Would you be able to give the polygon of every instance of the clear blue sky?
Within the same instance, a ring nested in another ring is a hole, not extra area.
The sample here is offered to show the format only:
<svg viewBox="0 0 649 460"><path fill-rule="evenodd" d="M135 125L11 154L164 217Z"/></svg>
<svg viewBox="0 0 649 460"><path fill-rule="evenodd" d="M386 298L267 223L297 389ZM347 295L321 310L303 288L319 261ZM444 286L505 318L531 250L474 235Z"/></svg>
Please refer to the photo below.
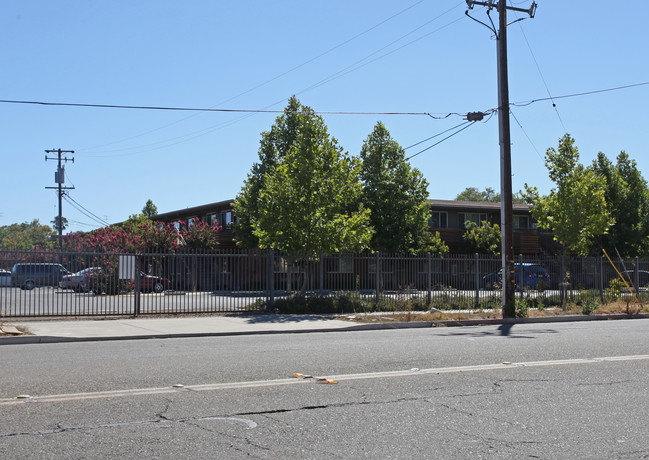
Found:
<svg viewBox="0 0 649 460"><path fill-rule="evenodd" d="M496 108L496 43L489 30L465 16L466 2L453 0L274 1L87 1L5 0L0 18L0 99L68 103L236 109L282 109L292 94L317 111L461 113ZM44 161L45 149L75 149L75 162L66 167L66 186L75 186L69 197L102 220L117 223L140 211L149 198L163 212L234 198L255 161L261 132L269 129L277 115L62 107L0 103L2 138L2 192L0 226L37 219L48 225L58 211L54 183L55 161ZM624 149L636 162L646 178L649 174L649 140L648 117L649 85L577 97L559 97L649 81L649 2L638 0L621 2L540 0L536 16L508 27L510 99L516 103L555 96L556 110L550 100L512 108L512 160L514 192L528 183L547 193L551 187L543 161L544 154L567 130L576 140L583 164L589 164L600 150L612 160ZM410 160L428 179L430 199L452 199L468 186L500 188L497 116L478 123ZM356 156L377 120L382 121L404 148L460 124L464 120L455 114L443 120L413 115L323 115L330 131L344 149ZM70 230L88 230L101 225L64 202L64 214L72 223ZM478 20L489 21L484 9L477 6L471 13ZM406 150L411 156L440 138ZM527 8L531 2L514 0L508 3Z"/></svg>

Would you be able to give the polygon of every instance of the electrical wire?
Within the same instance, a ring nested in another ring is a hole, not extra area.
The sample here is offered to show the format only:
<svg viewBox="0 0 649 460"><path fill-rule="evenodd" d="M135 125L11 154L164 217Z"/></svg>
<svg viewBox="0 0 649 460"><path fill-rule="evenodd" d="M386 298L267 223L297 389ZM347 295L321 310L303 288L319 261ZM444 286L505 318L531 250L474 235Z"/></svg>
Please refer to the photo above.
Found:
<svg viewBox="0 0 649 460"><path fill-rule="evenodd" d="M512 103L509 105L514 106L523 107L528 106L534 103L539 102L558 99L562 99L582 96L614 91L636 87L647 85L649 85L649 81L645 82L638 83L615 87L596 90L578 93L574 93L570 94L552 97L534 99L528 101Z"/></svg>
<svg viewBox="0 0 649 460"><path fill-rule="evenodd" d="M520 122L511 109L510 108L510 113L519 126L522 131L534 149L541 160L543 161L544 159L527 133Z"/></svg>
<svg viewBox="0 0 649 460"><path fill-rule="evenodd" d="M562 127L564 132L568 132L568 131L560 115L556 104L553 99L551 94L547 83L542 72L539 64L532 49L528 39L522 26L519 22L519 27L525 42L535 64L540 77L545 87L546 91L552 102L552 105L555 110L557 116ZM517 18L518 16L517 11L513 11Z"/></svg>
<svg viewBox="0 0 649 460"><path fill-rule="evenodd" d="M183 111L215 112L236 113L270 113L279 114L284 113L284 110L248 109L228 109L206 108L177 107L159 106L144 106L124 105L102 104L80 103L47 102L41 101L6 100L0 100L0 103L27 104L51 106L74 107L99 108L129 109L148 110ZM426 116L431 116L426 112L372 112L338 111L315 111L316 114L339 115L407 115L411 116L415 115Z"/></svg>
<svg viewBox="0 0 649 460"><path fill-rule="evenodd" d="M467 121L466 121L462 123L441 132L416 143L408 146L403 149L406 150L438 137L443 134L444 134L449 131L453 130L464 125L471 122Z"/></svg>
<svg viewBox="0 0 649 460"><path fill-rule="evenodd" d="M461 17L454 20L428 33L408 42L393 50L379 56L371 60L367 61L368 59L386 49L397 43L421 29L439 19L459 6L462 2L460 4L448 9L430 20L412 30L373 52L361 59L334 73L328 76L316 83L300 91L295 94L300 94L323 85L343 76L348 74L398 51L451 25L461 20Z"/></svg>
<svg viewBox="0 0 649 460"><path fill-rule="evenodd" d="M89 214L84 211L71 201L67 199L67 198L64 194L63 198L69 205L82 214L92 220L93 220L98 223L101 227L103 227L107 226L107 224L103 222L101 222L97 220Z"/></svg>
<svg viewBox="0 0 649 460"><path fill-rule="evenodd" d="M177 139L191 140L240 121L255 113L283 113L279 110L267 110L268 108L286 101L283 99L261 109L255 110L203 108L135 106L127 106L107 104L85 104L51 103L36 101L0 101L7 103L34 103L44 105L65 105L85 107L118 108L129 109L185 111L245 113L249 115L228 122L186 135L149 144L117 150L131 150L149 146L162 145L169 147L185 141L168 144L168 142ZM449 9L382 48L349 66L302 90L298 94L302 93L323 85L385 57L454 23L460 20L460 18L436 30L409 42L396 49L382 55L368 62L361 64L364 60L399 41L448 13L463 3L461 2ZM342 115L425 115L435 119L441 119L449 117L452 113L435 116L430 113L372 112L315 112L319 114ZM102 157L125 156L129 154L121 155L86 155L90 157ZM410 9L406 8L384 22ZM156 150L156 148L152 148L137 153L141 153ZM364 33L364 32L347 41L350 41ZM372 28L378 27L381 23ZM412 7L418 4L414 3Z"/></svg>
<svg viewBox="0 0 649 460"><path fill-rule="evenodd" d="M474 124L476 123L474 122L469 122L467 121L465 126L455 132L426 148L406 158L406 160L409 160L418 155L440 144L446 140L458 134Z"/></svg>
<svg viewBox="0 0 649 460"><path fill-rule="evenodd" d="M68 222L74 224L88 227L92 227L95 228L96 226L96 224L90 224L74 220L70 219L68 219Z"/></svg>
<svg viewBox="0 0 649 460"><path fill-rule="evenodd" d="M64 199L74 207L88 217L104 226L111 225L101 218L84 207L70 196L67 192L63 196Z"/></svg>
<svg viewBox="0 0 649 460"><path fill-rule="evenodd" d="M315 56L287 70L247 90L219 102L210 108L213 108L229 102L260 88L294 71L299 69L347 44L377 28L395 18L425 1L426 0L420 0L416 2L363 31ZM83 150L89 150L108 146L134 139L168 127L187 120L198 114L192 114L178 120L142 133L102 145L89 147Z"/></svg>

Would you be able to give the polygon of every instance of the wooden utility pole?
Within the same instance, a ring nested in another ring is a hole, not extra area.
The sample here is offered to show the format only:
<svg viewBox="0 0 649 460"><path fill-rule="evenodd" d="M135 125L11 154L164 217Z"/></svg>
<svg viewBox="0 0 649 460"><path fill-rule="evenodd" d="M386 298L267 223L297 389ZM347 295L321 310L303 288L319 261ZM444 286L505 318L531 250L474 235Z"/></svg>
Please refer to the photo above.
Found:
<svg viewBox="0 0 649 460"><path fill-rule="evenodd" d="M72 161L74 164L74 158L63 157L66 154L74 154L74 150L65 150L58 149L54 150L45 150L46 153L45 160L58 160L58 165L57 170L55 173L55 183L57 183L57 187L44 187L47 189L58 189L58 215L57 219L58 241L59 250L62 250L62 238L63 226L62 205L62 201L64 190L73 189L75 187L64 187L65 179L65 169L61 162ZM47 154L51 154L56 153L58 157L48 157Z"/></svg>
<svg viewBox="0 0 649 460"><path fill-rule="evenodd" d="M508 79L507 50L507 10L526 12L533 19L537 5L534 1L529 9L513 7L508 7L505 0L501 0L497 3L493 0L485 2L466 0L469 9L473 9L474 4L487 7L487 15L496 6L499 16L499 26L497 30L482 22L477 20L495 33L497 41L498 107L500 156L501 204L501 244L502 266L502 311L503 317L511 317L515 315L514 299L515 289L515 269L513 239L513 206L510 129ZM466 11L467 16L472 18Z"/></svg>

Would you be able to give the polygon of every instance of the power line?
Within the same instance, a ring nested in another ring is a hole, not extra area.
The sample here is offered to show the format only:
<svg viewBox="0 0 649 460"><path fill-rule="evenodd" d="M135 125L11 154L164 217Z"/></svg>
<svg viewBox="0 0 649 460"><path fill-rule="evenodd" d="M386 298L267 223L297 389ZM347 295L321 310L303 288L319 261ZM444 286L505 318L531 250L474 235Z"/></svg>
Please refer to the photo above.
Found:
<svg viewBox="0 0 649 460"><path fill-rule="evenodd" d="M568 131L560 115L556 104L553 99L546 81L542 72L539 64L531 47L521 23L519 21L519 28L522 34L529 51L535 64L540 77L545 87L546 91L552 102L552 105L555 110L557 116L564 131L564 132L568 132ZM514 12L515 15L518 16L515 11Z"/></svg>
<svg viewBox="0 0 649 460"><path fill-rule="evenodd" d="M69 200L67 196L64 196L64 200L72 207L85 216L99 224L102 227L108 226L103 222L99 221L86 212L75 204L75 203L70 200Z"/></svg>
<svg viewBox="0 0 649 460"><path fill-rule="evenodd" d="M561 99L595 94L614 91L647 85L649 85L649 81L645 82L638 83L615 87L578 93L574 93L570 94L552 97L543 98L535 99L529 101L514 103L509 104L515 106L524 107L530 105L534 103L539 102L556 99Z"/></svg>
<svg viewBox="0 0 649 460"><path fill-rule="evenodd" d="M300 64L289 69L257 85L234 96L228 98L210 107L212 108L229 102L268 84L326 55L377 28L395 18L425 1L426 0L420 0L403 9L380 22L317 55ZM191 118L198 114L193 114L157 128L153 129L140 134L99 146L90 148L94 149L107 146L133 139L160 130ZM232 122L235 123L248 117L242 117ZM221 128L221 124L216 126ZM229 127L229 124L224 125Z"/></svg>
<svg viewBox="0 0 649 460"><path fill-rule="evenodd" d="M474 122L470 122L466 121L468 122L462 123L466 125L457 131L444 138L432 145L406 158L406 160L409 160L418 155L440 144L446 140L458 134L469 127L476 123Z"/></svg>
<svg viewBox="0 0 649 460"><path fill-rule="evenodd" d="M147 106L125 105L103 104L81 103L48 102L42 101L9 100L0 100L0 103L25 104L50 106L73 107L96 108L130 109L141 110L181 111L210 112L237 113L270 113L279 114L284 113L284 110L248 109L229 109L207 108L178 107L162 106ZM427 112L372 112L350 111L314 111L315 114L330 115L397 115L420 116L432 116Z"/></svg>
<svg viewBox="0 0 649 460"><path fill-rule="evenodd" d="M403 149L406 150L438 137L443 134L444 134L449 131L453 130L466 124L470 122L466 121L462 123L448 129L432 136L422 140L414 144L408 146Z"/></svg>
<svg viewBox="0 0 649 460"><path fill-rule="evenodd" d="M84 207L70 196L67 193L65 196L67 202L69 200L78 206L85 211L87 216L103 225L110 225L110 224L93 213Z"/></svg>
<svg viewBox="0 0 649 460"><path fill-rule="evenodd" d="M525 130L520 122L511 109L510 108L510 113L519 126L522 131L534 149L541 160L543 160L543 158L533 142Z"/></svg>

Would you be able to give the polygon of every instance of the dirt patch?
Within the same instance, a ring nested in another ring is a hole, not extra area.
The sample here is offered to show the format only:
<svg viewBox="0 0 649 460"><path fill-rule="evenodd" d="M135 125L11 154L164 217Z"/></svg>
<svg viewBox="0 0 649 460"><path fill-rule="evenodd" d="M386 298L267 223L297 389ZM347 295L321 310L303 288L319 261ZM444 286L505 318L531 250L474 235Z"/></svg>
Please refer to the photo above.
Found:
<svg viewBox="0 0 649 460"><path fill-rule="evenodd" d="M503 319L501 310L448 311L416 312L364 313L340 315L336 319L362 323L389 322L402 322L421 321L428 322L470 320ZM622 300L618 302L599 307L593 310L589 315L633 315L643 313L649 313L649 306L641 304L628 304ZM558 307L543 309L531 309L527 311L527 317L586 316L580 305L569 305L564 308Z"/></svg>

